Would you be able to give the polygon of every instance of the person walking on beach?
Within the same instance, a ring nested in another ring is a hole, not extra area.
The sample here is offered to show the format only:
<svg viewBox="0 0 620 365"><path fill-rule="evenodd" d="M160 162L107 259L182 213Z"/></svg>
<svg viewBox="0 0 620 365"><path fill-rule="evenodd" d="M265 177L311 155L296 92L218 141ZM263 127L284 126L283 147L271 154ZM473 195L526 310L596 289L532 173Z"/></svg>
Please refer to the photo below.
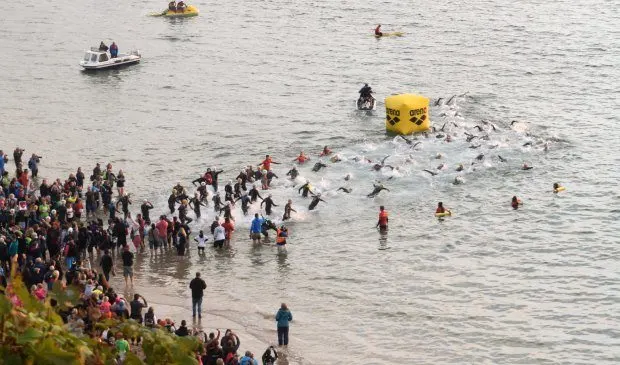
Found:
<svg viewBox="0 0 620 365"><path fill-rule="evenodd" d="M125 245L122 255L123 267L123 274L127 288L129 278L131 281L131 285L133 288L133 274L134 254L130 250L128 245Z"/></svg>
<svg viewBox="0 0 620 365"><path fill-rule="evenodd" d="M201 308L203 297L204 291L207 287L205 282L200 276L200 272L197 272L195 277L190 283L189 287L192 292L192 303L193 317L194 319L198 313L198 318L201 318Z"/></svg>
<svg viewBox="0 0 620 365"><path fill-rule="evenodd" d="M281 347L282 345L287 346L288 344L289 322L293 320L292 314L285 303L282 303L280 308L277 313L275 319L277 323L278 343Z"/></svg>

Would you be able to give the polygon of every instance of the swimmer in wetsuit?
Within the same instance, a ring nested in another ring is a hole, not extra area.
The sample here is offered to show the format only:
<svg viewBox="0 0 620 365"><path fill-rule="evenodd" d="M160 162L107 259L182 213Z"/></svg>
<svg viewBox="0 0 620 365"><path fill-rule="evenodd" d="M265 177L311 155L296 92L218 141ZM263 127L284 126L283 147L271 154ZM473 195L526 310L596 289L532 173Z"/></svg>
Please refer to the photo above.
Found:
<svg viewBox="0 0 620 365"><path fill-rule="evenodd" d="M530 166L526 163L524 163L522 167L522 170L528 170L533 169L533 166Z"/></svg>
<svg viewBox="0 0 620 365"><path fill-rule="evenodd" d="M516 210L521 204L522 206L522 201L515 196L513 196L511 202L511 204L512 208Z"/></svg>
<svg viewBox="0 0 620 365"><path fill-rule="evenodd" d="M272 206L277 206L273 201L271 197L273 195L269 194L261 203L260 205L262 209L263 204L265 204L265 211L267 215L271 215L272 211Z"/></svg>
<svg viewBox="0 0 620 365"><path fill-rule="evenodd" d="M338 191L342 191L346 193L351 193L352 189L350 188L340 187L336 190Z"/></svg>
<svg viewBox="0 0 620 365"><path fill-rule="evenodd" d="M382 190L385 190L390 191L390 190L384 187L383 184L373 184L374 188L374 189L371 193L367 195L368 198L372 198L379 194Z"/></svg>
<svg viewBox="0 0 620 365"><path fill-rule="evenodd" d="M309 210L314 210L314 209L318 204L321 201L326 202L322 199L321 198L321 194L319 193L315 195L314 195L312 200L309 206Z"/></svg>
<svg viewBox="0 0 620 365"><path fill-rule="evenodd" d="M252 186L252 188L248 193L251 199L251 203L253 203L257 201L257 198L263 199L260 195L260 194L256 186Z"/></svg>
<svg viewBox="0 0 620 365"><path fill-rule="evenodd" d="M239 198L235 200L235 202L241 200L241 208L244 215L247 215L249 209L249 205L251 201L251 199L247 193L242 194Z"/></svg>
<svg viewBox="0 0 620 365"><path fill-rule="evenodd" d="M218 212L221 210L222 202L219 192L216 192L213 197L212 200L214 204L214 209L217 213Z"/></svg>
<svg viewBox="0 0 620 365"><path fill-rule="evenodd" d="M282 220L287 220L291 218L291 212L295 212L297 211L292 208L292 201L290 198L284 208L284 214Z"/></svg>
<svg viewBox="0 0 620 365"><path fill-rule="evenodd" d="M286 175L289 176L291 180L295 180L299 173L295 166L294 165L292 169L288 171Z"/></svg>
<svg viewBox="0 0 620 365"><path fill-rule="evenodd" d="M189 200L189 204L190 208L192 208L197 218L201 218L200 206L202 205L206 207L207 205L203 203L199 192L196 192L194 196L194 197Z"/></svg>
<svg viewBox="0 0 620 365"><path fill-rule="evenodd" d="M310 184L308 180L305 181L307 182L298 189L298 193L302 192L302 197L306 198L308 197L308 193L312 193Z"/></svg>
<svg viewBox="0 0 620 365"><path fill-rule="evenodd" d="M321 168L326 167L327 167L327 165L321 162L316 162L312 169L313 172L318 172Z"/></svg>
<svg viewBox="0 0 620 365"><path fill-rule="evenodd" d="M393 170L394 168L393 166L389 165L385 165L385 160L391 155L388 155L382 159L380 164L377 164L373 165L373 169L376 171L378 171L385 167L388 167Z"/></svg>

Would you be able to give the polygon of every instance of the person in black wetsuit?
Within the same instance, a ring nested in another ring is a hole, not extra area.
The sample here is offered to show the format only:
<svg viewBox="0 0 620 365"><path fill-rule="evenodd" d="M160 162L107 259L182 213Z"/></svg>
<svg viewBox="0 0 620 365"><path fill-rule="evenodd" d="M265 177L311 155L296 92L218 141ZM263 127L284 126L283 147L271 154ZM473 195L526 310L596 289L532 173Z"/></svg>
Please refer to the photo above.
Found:
<svg viewBox="0 0 620 365"><path fill-rule="evenodd" d="M381 192L379 191L385 190L389 191L390 190L386 188L382 185L384 184L373 184L374 188L374 190L366 196L369 198L372 198L379 194Z"/></svg>
<svg viewBox="0 0 620 365"><path fill-rule="evenodd" d="M126 219L129 215L129 210L128 206L132 203L130 199L129 194L125 194L117 201L116 206L117 210L120 203L122 206L122 210L124 214L124 218Z"/></svg>
<svg viewBox="0 0 620 365"><path fill-rule="evenodd" d="M212 200L214 204L214 209L217 213L218 212L221 210L222 202L219 192L216 192L213 197Z"/></svg>
<svg viewBox="0 0 620 365"><path fill-rule="evenodd" d="M302 197L307 198L309 193L312 193L310 184L308 180L305 181L307 182L298 189L298 193L302 192Z"/></svg>
<svg viewBox="0 0 620 365"><path fill-rule="evenodd" d="M288 171L286 175L289 176L291 180L295 180L299 173L295 166L293 166L291 170Z"/></svg>
<svg viewBox="0 0 620 365"><path fill-rule="evenodd" d="M235 202L241 200L241 208L244 215L247 215L249 207L249 205L251 201L251 199L247 193L242 194L239 198L235 200Z"/></svg>
<svg viewBox="0 0 620 365"><path fill-rule="evenodd" d="M320 161L316 163L315 164L312 169L313 172L318 172L321 168L326 167L328 166Z"/></svg>
<svg viewBox="0 0 620 365"><path fill-rule="evenodd" d="M212 185L214 191L217 192L218 190L218 178L219 174L223 172L223 170L217 170L214 168L212 168L211 171L211 175L212 181L211 185Z"/></svg>
<svg viewBox="0 0 620 365"><path fill-rule="evenodd" d="M260 205L262 209L263 204L265 204L265 211L267 215L271 215L272 211L272 206L277 206L273 201L271 197L273 195L269 194L261 203Z"/></svg>
<svg viewBox="0 0 620 365"><path fill-rule="evenodd" d="M251 190L248 193L251 199L251 203L257 202L257 198L263 199L258 190L256 187L257 186L253 186Z"/></svg>
<svg viewBox="0 0 620 365"><path fill-rule="evenodd" d="M142 206L141 204L141 212L143 217L145 221L145 223L149 224L151 223L149 213L150 210L154 208L152 204L147 200L145 199L143 202Z"/></svg>
<svg viewBox="0 0 620 365"><path fill-rule="evenodd" d="M321 198L321 194L319 193L315 195L314 195L311 202L309 206L309 210L313 210L318 204L321 201L326 202L322 199Z"/></svg>
<svg viewBox="0 0 620 365"><path fill-rule="evenodd" d="M194 197L189 200L189 204L190 208L192 208L197 218L201 218L200 206L202 205L207 206L202 201L199 193L197 191L194 196Z"/></svg>

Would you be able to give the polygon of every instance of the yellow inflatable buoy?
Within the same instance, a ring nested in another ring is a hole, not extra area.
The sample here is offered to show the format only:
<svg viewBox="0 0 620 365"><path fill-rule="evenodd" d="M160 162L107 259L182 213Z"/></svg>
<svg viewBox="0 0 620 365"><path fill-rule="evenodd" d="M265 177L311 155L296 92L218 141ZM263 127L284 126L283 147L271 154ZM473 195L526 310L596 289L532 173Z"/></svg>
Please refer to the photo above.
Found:
<svg viewBox="0 0 620 365"><path fill-rule="evenodd" d="M429 99L421 95L409 94L402 94L398 95L390 96L385 99L386 111L386 131L403 135L407 135L416 132L421 132L430 129Z"/></svg>

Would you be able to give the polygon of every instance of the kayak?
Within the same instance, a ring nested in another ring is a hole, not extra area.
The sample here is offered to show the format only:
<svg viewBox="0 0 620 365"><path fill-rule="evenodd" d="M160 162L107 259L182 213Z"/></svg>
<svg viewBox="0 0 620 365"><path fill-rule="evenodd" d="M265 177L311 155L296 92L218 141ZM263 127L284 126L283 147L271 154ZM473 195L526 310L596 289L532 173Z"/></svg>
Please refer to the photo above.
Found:
<svg viewBox="0 0 620 365"><path fill-rule="evenodd" d="M199 13L198 9L194 6L192 5L188 5L182 12L176 11L174 11L167 9L160 13L150 14L153 16L161 16L171 18L190 17L197 16Z"/></svg>
<svg viewBox="0 0 620 365"><path fill-rule="evenodd" d="M402 32L391 32L387 33L383 32L381 36L377 35L373 35L377 38L388 37L400 37L404 35L404 33Z"/></svg>

